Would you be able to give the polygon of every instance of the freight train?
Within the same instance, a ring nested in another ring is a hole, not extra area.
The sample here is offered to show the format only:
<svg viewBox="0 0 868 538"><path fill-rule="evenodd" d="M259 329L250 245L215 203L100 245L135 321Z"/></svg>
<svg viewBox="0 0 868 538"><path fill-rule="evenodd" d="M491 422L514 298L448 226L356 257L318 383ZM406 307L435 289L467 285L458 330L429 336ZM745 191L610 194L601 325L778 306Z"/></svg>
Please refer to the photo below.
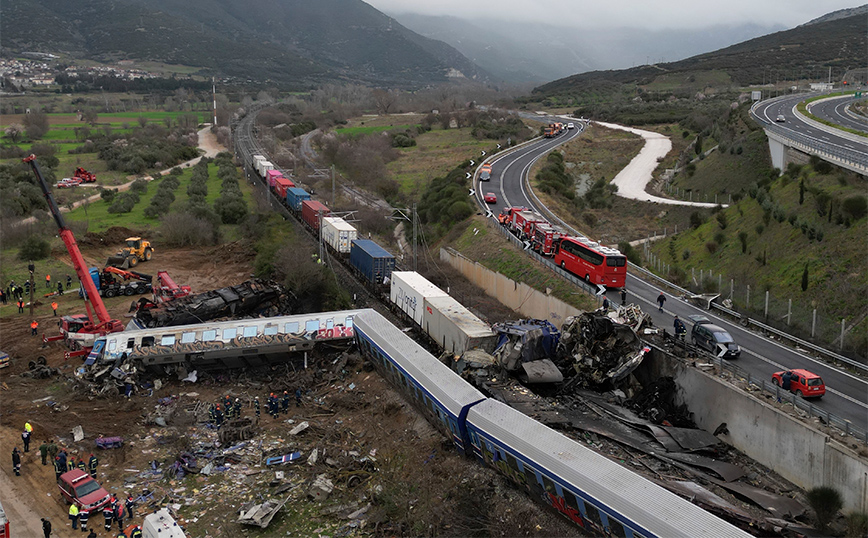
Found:
<svg viewBox="0 0 868 538"><path fill-rule="evenodd" d="M637 474L500 402L486 397L377 312L367 309L359 312L353 319L356 340L360 349L387 379L413 403L454 445L459 452L495 469L536 500L554 509L571 522L592 532L606 536L627 538L720 537L746 537L750 535Z"/></svg>

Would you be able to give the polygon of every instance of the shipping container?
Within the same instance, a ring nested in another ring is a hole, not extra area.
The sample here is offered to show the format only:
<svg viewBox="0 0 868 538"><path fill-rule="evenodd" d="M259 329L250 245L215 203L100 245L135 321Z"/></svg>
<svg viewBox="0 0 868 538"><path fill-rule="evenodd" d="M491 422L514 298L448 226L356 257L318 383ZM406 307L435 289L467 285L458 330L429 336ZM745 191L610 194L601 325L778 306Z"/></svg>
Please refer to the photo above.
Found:
<svg viewBox="0 0 868 538"><path fill-rule="evenodd" d="M390 292L390 301L421 327L424 327L425 311L424 304L425 298L446 296L448 294L414 271L397 271L392 273Z"/></svg>
<svg viewBox="0 0 868 538"><path fill-rule="evenodd" d="M392 273L395 267L395 257L373 241L365 239L358 239L351 242L350 260L350 264L365 278L367 282L375 286L383 285L387 283L387 279L391 279Z"/></svg>
<svg viewBox="0 0 868 538"><path fill-rule="evenodd" d="M296 186L291 180L281 176L276 178L275 179L275 185L274 189L277 196L281 199L286 199L286 190Z"/></svg>
<svg viewBox="0 0 868 538"><path fill-rule="evenodd" d="M337 252L341 254L350 254L351 242L357 238L357 230L343 219L338 217L324 217L322 224L322 234L324 242Z"/></svg>
<svg viewBox="0 0 868 538"><path fill-rule="evenodd" d="M306 200L302 202L302 211L301 209L302 220L315 231L319 231L320 224L319 220L320 216L324 217L329 215L330 209L317 200Z"/></svg>
<svg viewBox="0 0 868 538"><path fill-rule="evenodd" d="M267 181L269 188L275 188L276 184L276 180L278 177L282 177L282 173L278 170L268 170L266 175Z"/></svg>
<svg viewBox="0 0 868 538"><path fill-rule="evenodd" d="M443 350L458 356L469 350L478 348L488 353L493 351L498 337L490 327L452 297L446 295L438 297L425 297L425 301L423 329Z"/></svg>
<svg viewBox="0 0 868 538"><path fill-rule="evenodd" d="M310 194L298 187L294 187L286 190L286 199L287 203L292 210L297 212L301 211L303 201L310 200Z"/></svg>
<svg viewBox="0 0 868 538"><path fill-rule="evenodd" d="M257 155L253 155L253 168L258 172L260 168L260 164L262 161L266 161L267 159L266 157L262 155L256 154Z"/></svg>
<svg viewBox="0 0 868 538"><path fill-rule="evenodd" d="M268 171L272 170L276 167L269 161L265 160L259 162L257 171L263 179L267 179L267 175Z"/></svg>

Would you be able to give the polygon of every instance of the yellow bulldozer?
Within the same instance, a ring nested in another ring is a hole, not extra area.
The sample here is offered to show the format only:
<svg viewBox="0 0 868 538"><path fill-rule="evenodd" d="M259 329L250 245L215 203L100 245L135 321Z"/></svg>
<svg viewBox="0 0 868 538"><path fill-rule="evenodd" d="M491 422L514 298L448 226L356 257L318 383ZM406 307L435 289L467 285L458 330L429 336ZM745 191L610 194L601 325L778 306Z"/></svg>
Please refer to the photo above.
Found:
<svg viewBox="0 0 868 538"><path fill-rule="evenodd" d="M124 269L135 267L139 261L148 261L151 259L154 249L148 240L144 240L140 237L131 237L126 239L126 246L121 251L114 255L109 257L105 266L112 266Z"/></svg>

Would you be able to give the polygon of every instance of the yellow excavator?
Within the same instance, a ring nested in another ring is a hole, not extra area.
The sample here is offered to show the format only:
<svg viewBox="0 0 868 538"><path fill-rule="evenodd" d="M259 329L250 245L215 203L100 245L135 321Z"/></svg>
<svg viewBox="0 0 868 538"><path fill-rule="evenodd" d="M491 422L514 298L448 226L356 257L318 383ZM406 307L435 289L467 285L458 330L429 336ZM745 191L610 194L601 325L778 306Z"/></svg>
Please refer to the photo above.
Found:
<svg viewBox="0 0 868 538"><path fill-rule="evenodd" d="M144 240L140 237L131 237L126 239L126 247L116 254L108 258L105 266L112 266L127 269L136 266L139 261L148 261L151 259L154 249L148 240Z"/></svg>

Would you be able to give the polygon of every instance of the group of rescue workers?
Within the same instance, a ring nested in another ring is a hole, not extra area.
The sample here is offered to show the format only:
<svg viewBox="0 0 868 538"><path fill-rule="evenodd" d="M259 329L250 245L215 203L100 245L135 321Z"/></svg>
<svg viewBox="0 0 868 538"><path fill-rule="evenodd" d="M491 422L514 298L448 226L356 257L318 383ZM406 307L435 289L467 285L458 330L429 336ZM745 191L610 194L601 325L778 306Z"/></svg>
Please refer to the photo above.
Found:
<svg viewBox="0 0 868 538"><path fill-rule="evenodd" d="M234 402L228 395L223 398L222 402L212 404L209 408L209 422L214 425L219 429L224 423L234 419L242 418L242 403L240 398L235 398ZM285 390L281 396L274 393L270 393L266 401L266 409L268 414L275 418L282 413L287 415L291 398L289 392ZM256 395L252 403L257 420L261 416L262 406L260 399ZM301 406L302 400L302 392L300 388L296 388L295 393L296 407Z"/></svg>

